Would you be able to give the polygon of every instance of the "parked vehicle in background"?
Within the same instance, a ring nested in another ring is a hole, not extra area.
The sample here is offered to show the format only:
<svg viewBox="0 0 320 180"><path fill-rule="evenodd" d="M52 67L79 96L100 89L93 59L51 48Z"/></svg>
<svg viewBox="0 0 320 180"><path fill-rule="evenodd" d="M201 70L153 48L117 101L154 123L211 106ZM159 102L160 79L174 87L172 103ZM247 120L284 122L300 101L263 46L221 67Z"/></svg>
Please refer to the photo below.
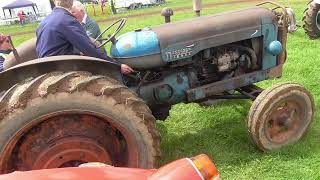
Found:
<svg viewBox="0 0 320 180"><path fill-rule="evenodd" d="M80 0L81 3L90 3L99 4L100 0Z"/></svg>
<svg viewBox="0 0 320 180"><path fill-rule="evenodd" d="M161 4L165 3L165 0L113 0L113 4L116 9L124 8L129 9L136 9L140 8L144 6L148 6ZM110 1L108 2L112 3L112 1Z"/></svg>

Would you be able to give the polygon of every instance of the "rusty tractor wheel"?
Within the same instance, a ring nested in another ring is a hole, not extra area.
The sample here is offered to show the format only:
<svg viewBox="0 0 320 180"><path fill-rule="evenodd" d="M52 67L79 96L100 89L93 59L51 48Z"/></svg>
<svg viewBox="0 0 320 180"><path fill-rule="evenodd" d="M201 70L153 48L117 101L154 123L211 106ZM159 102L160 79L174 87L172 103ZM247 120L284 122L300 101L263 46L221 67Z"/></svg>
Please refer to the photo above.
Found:
<svg viewBox="0 0 320 180"><path fill-rule="evenodd" d="M87 72L52 72L18 84L7 91L3 96L0 102L0 173L6 173L18 170L20 171L47 168L71 167L88 162L100 162L116 166L151 168L155 166L160 156L160 136L155 126L155 119L147 105L131 91L117 81L104 76L93 75Z"/></svg>
<svg viewBox="0 0 320 180"><path fill-rule="evenodd" d="M249 135L253 143L262 151L271 151L276 150L284 146L297 142L304 134L307 130L314 116L314 102L312 96L305 88L298 84L290 83L276 85L263 91L252 104L249 114L248 121L248 125Z"/></svg>
<svg viewBox="0 0 320 180"><path fill-rule="evenodd" d="M315 39L320 37L320 14L319 9L320 11L320 5L312 1L311 0L308 4L308 6L304 12L303 23L304 21L303 27L306 33L309 37L311 39Z"/></svg>

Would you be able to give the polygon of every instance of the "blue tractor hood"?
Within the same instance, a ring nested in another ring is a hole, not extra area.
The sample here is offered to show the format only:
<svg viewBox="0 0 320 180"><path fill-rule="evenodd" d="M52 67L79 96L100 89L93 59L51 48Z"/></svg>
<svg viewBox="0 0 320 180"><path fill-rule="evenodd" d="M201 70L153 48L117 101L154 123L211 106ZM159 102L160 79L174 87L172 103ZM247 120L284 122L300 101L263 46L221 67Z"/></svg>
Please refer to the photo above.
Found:
<svg viewBox="0 0 320 180"><path fill-rule="evenodd" d="M115 44L112 45L110 52L111 56L115 58L132 58L150 55L159 54L160 52L160 44L157 36L155 32L154 32L149 29L145 29L143 30L138 30L126 33L120 36L118 40Z"/></svg>

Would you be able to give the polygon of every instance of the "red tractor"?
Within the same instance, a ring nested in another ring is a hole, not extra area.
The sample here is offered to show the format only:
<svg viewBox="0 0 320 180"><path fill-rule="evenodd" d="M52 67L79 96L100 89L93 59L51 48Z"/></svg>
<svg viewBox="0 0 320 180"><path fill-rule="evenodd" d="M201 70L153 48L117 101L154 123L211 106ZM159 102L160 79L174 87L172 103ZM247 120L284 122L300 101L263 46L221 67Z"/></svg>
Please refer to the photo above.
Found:
<svg viewBox="0 0 320 180"><path fill-rule="evenodd" d="M99 179L110 180L135 179L144 180L184 180L188 179L195 180L219 180L219 174L215 166L208 156L203 154L192 158L185 158L177 160L158 169L149 169L119 168L100 163L88 163L84 164L77 168L67 168L53 169L39 170L24 172L16 172L9 174L0 176L0 180L15 180L19 179L28 180L55 180L59 179L76 180L101 180Z"/></svg>

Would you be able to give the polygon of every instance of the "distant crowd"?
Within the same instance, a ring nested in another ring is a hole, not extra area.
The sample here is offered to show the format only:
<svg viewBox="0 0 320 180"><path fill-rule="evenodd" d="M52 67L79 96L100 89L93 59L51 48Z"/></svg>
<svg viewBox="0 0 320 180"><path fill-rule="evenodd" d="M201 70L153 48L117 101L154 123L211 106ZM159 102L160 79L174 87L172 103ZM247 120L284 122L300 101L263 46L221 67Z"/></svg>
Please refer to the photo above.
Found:
<svg viewBox="0 0 320 180"><path fill-rule="evenodd" d="M28 12L27 14L22 10L20 10L17 14L18 19L19 17L19 22L21 26L22 26L27 23L30 22L30 23L38 21L37 20L37 15L33 14L34 13Z"/></svg>

